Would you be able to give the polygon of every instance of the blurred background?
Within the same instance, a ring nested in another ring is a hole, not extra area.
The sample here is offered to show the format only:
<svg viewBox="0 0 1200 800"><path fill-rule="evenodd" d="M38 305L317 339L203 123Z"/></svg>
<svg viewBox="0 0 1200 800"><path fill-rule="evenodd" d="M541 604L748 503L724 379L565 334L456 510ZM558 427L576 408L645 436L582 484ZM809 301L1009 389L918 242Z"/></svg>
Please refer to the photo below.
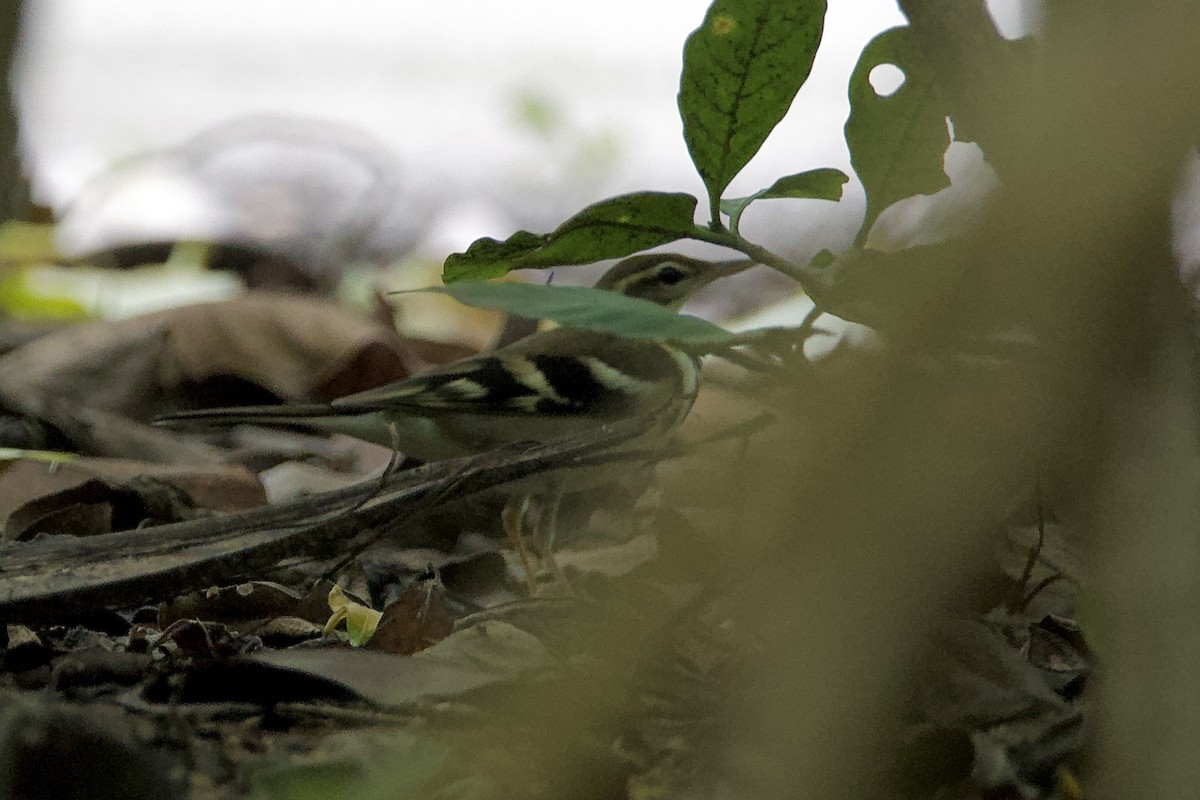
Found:
<svg viewBox="0 0 1200 800"><path fill-rule="evenodd" d="M364 294L363 282L343 284L346 272L409 262L387 285L402 288L434 282L442 258L481 236L505 237L518 228L547 231L584 205L614 194L640 189L704 193L683 146L675 100L683 41L704 15L707 0L562 4L546 0L425 4L356 0L332 4L306 0L256 0L252 2L25 0L14 81L23 159L34 201L62 220L56 243L70 257L120 249L118 262L161 261L168 250L131 250L131 246L196 239L233 241L284 253L310 285ZM730 197L751 193L785 174L818 167L850 168L841 128L848 112L846 84L857 55L871 36L903 21L893 0L832 2L815 68L784 122L729 190ZM848 245L861 217L862 193L852 177L842 203L791 200L757 204L742 227L748 237L800 259ZM182 282L141 281L106 293L102 316L122 316L186 299L228 296L238 285L212 275ZM977 195L987 188L988 172L972 146L953 147L946 166L958 183ZM1006 37L1025 35L1036 23L1028 1L997 0L989 8ZM910 208L893 214L903 229L927 212ZM897 77L880 74L881 90Z"/></svg>

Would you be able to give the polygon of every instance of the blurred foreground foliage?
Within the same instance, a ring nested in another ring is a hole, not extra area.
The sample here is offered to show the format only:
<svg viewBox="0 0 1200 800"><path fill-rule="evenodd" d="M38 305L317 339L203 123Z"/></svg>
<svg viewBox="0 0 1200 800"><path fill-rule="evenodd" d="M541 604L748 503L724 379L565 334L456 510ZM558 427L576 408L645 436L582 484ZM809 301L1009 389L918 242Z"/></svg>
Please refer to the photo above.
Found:
<svg viewBox="0 0 1200 800"><path fill-rule="evenodd" d="M334 796L349 785L361 797L451 796L692 797L1188 797L1200 786L1194 742L1200 739L1200 501L1200 413L1193 300L1181 285L1171 247L1170 210L1178 177L1200 133L1200 69L1193 47L1200 9L1184 0L1050 4L1036 42L1000 37L982 0L900 0L909 25L881 33L865 48L850 81L846 140L867 200L864 221L852 247L798 264L743 237L738 224L755 203L788 198L839 200L847 175L809 164L744 198L723 193L789 109L817 54L826 10L824 0L716 0L685 45L679 99L685 141L704 186L704 198L649 190L595 202L548 233L482 239L444 264L454 296L516 311L564 300L559 286L493 290L471 282L526 267L583 264L689 239L731 249L795 279L816 307L787 330L730 337L706 328L695 334L705 345L762 368L744 403L771 411L777 423L735 457L681 460L676 483L721 487L736 499L705 512L716 537L692 536L687 521L663 515L655 580L613 580L569 612L549 601L522 619L466 627L482 640L498 629L556 668L535 680L507 684L475 705L462 698L421 706L364 777L358 767L262 772L259 797ZM868 245L876 222L894 203L949 186L942 159L952 142L977 144L1000 181L978 223L926 237L924 245L893 252ZM1097 677L1083 687L1030 680L1029 654L1052 640L1097 649ZM881 343L816 364L796 357L824 314L870 325ZM1034 556L1017 573L1017 595L993 587L995 541L1011 531ZM1055 582L1071 583L1070 619L1031 610ZM352 661L340 660L334 676L364 696L397 690L374 674L355 687ZM882 63L899 67L906 81L886 98L871 88L870 73ZM616 308L637 325L694 331L687 320L656 321ZM0 719L0 736L20 729L14 716ZM404 662L411 675L440 656Z"/></svg>
<svg viewBox="0 0 1200 800"><path fill-rule="evenodd" d="M722 193L782 117L810 69L821 35L824 1L716 0L685 46L679 101L687 146L705 186L709 219L694 224L678 196L647 192L596 203L548 235L518 232L505 241L483 240L446 261L446 280L490 276L527 266L600 260L685 238L729 247L796 279L817 305L811 318L794 331L801 340L822 311L874 326L887 347L833 371L809 368L794 374L778 435L755 445L752 474L729 475L749 492L727 570L736 626L768 643L739 679L740 699L706 786L710 796L890 797L896 788L899 730L930 633L984 575L988 542L1034 486L1080 549L1087 573L1085 635L1103 644L1101 680L1088 691L1089 731L1070 769L1029 792L1079 796L1074 770L1086 772L1087 797L1188 797L1200 783L1200 763L1188 754L1200 731L1200 638L1194 624L1200 616L1200 444L1193 304L1177 278L1169 222L1175 182L1197 140L1200 70L1190 41L1200 10L1188 2L1048 4L1037 41L1000 37L982 0L900 0L909 25L880 33L864 50L850 82L846 140L868 202L862 228L851 249L800 265L742 238L737 224L752 199L727 200ZM977 143L1000 182L977 226L928 235L937 245L890 253L865 246L874 221L894 202L949 186L941 161L951 141ZM868 79L880 63L899 67L905 81L893 95L879 96ZM547 738L568 734L571 714L548 720ZM838 199L815 186L809 197Z"/></svg>

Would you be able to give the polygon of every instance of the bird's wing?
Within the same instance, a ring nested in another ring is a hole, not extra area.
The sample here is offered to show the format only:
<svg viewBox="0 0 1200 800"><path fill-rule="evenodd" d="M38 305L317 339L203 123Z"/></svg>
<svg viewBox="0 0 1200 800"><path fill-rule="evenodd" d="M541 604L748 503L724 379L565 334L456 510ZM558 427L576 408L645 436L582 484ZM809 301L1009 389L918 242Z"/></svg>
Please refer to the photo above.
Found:
<svg viewBox="0 0 1200 800"><path fill-rule="evenodd" d="M661 344L629 341L603 334L557 330L537 334L494 352L464 359L398 382L337 399L331 404L334 409L345 412L390 409L399 412L409 410L432 416L444 414L471 414L513 416L578 416L600 421L621 418L641 408L652 408L679 394L694 394L696 365L693 358Z"/></svg>
<svg viewBox="0 0 1200 800"><path fill-rule="evenodd" d="M296 426L332 434L342 434L390 447L396 437L383 415L378 413L339 414L327 404L290 404L261 406L208 408L174 412L161 415L153 421L156 426L172 426L191 423L207 423L217 425L249 424L271 426Z"/></svg>

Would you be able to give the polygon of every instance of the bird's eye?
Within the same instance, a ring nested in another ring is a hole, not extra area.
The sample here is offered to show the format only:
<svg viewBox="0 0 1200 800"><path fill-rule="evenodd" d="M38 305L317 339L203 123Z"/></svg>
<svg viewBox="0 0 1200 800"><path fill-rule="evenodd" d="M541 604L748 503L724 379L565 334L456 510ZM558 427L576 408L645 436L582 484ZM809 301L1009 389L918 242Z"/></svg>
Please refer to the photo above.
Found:
<svg viewBox="0 0 1200 800"><path fill-rule="evenodd" d="M674 285L679 283L686 278L686 273L676 265L672 264L666 264L659 269L657 273L657 277L660 283L667 285Z"/></svg>

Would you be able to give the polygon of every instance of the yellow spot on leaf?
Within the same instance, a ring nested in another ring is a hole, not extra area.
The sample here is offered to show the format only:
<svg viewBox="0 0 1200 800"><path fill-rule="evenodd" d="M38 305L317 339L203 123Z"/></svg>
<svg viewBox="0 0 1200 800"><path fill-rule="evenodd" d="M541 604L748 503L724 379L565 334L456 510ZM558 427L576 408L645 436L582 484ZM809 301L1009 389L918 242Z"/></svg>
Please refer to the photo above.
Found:
<svg viewBox="0 0 1200 800"><path fill-rule="evenodd" d="M725 36L733 32L737 26L737 22L731 15L725 14L719 14L713 18L711 25L711 29L714 35L719 36Z"/></svg>

